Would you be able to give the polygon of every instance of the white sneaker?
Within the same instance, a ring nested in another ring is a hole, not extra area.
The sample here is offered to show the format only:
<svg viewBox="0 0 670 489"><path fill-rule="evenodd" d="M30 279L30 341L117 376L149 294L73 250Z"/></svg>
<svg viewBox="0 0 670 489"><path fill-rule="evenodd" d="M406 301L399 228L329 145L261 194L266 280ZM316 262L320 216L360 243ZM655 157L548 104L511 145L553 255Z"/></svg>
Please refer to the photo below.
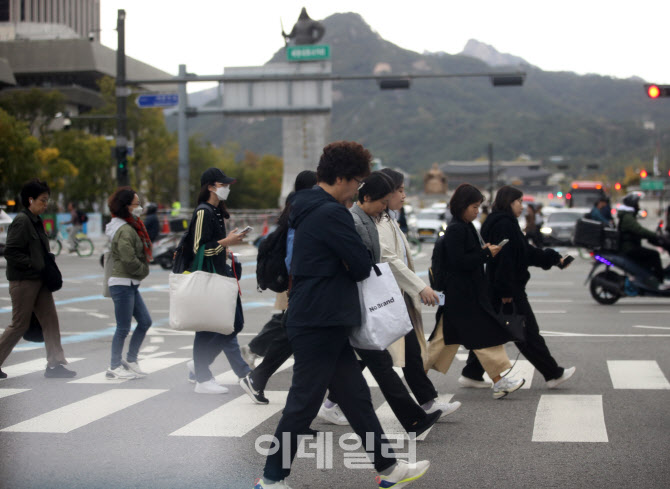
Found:
<svg viewBox="0 0 670 489"><path fill-rule="evenodd" d="M133 362L129 362L125 360L121 361L123 367L127 370L134 372L138 378L142 378L147 376L148 374L146 372L142 371L137 361Z"/></svg>
<svg viewBox="0 0 670 489"><path fill-rule="evenodd" d="M228 388L217 383L214 379L209 380L201 383L197 382L196 381L195 392L201 394L224 394L229 392Z"/></svg>
<svg viewBox="0 0 670 489"><path fill-rule="evenodd" d="M547 381L547 388L552 389L557 387L564 382L571 378L574 374L577 368L573 366L564 370L563 374L558 378Z"/></svg>
<svg viewBox="0 0 670 489"><path fill-rule="evenodd" d="M188 382L192 383L196 383L196 378L195 373L194 362L193 360L189 360L186 365L188 369Z"/></svg>
<svg viewBox="0 0 670 489"><path fill-rule="evenodd" d="M511 379L507 377L503 377L497 382L493 386L493 395L494 399L500 399L522 387L525 383L525 379Z"/></svg>
<svg viewBox="0 0 670 489"><path fill-rule="evenodd" d="M330 423L337 425L344 426L349 425L348 421L337 405L335 405L331 408L327 408L324 403L320 408L318 413L318 417Z"/></svg>
<svg viewBox="0 0 670 489"><path fill-rule="evenodd" d="M492 383L484 380L475 380L462 375L458 378L458 382L462 387L473 388L490 388L492 385Z"/></svg>
<svg viewBox="0 0 670 489"><path fill-rule="evenodd" d="M292 489L288 485L284 480L273 483L272 484L265 482L263 478L257 478L254 483L253 489Z"/></svg>
<svg viewBox="0 0 670 489"><path fill-rule="evenodd" d="M110 380L118 379L123 380L129 380L138 378L137 374L130 370L126 370L123 366L120 365L114 369L109 368L106 372L105 377Z"/></svg>
<svg viewBox="0 0 670 489"><path fill-rule="evenodd" d="M248 345L240 346L240 352L244 360L249 366L253 370L255 367L255 360L260 356L253 353Z"/></svg>
<svg viewBox="0 0 670 489"><path fill-rule="evenodd" d="M398 459L392 472L388 475L379 475L375 477L376 482L380 488L391 488L396 489L401 488L422 477L427 471L430 466L430 462L426 460L417 462L412 464L400 459Z"/></svg>
<svg viewBox="0 0 670 489"><path fill-rule="evenodd" d="M430 408L424 410L428 415L438 410L442 410L441 418L453 413L461 407L461 403L459 401L449 402L444 403L440 402L436 399Z"/></svg>

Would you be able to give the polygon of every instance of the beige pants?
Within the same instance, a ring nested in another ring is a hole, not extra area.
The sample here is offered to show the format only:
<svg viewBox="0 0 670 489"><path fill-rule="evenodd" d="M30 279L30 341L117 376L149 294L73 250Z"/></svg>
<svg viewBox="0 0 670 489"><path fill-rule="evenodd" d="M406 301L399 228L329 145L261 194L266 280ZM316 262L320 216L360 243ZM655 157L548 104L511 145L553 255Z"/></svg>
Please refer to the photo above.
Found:
<svg viewBox="0 0 670 489"><path fill-rule="evenodd" d="M445 345L443 333L443 317L438 324L434 335L428 346L428 360L424 363L424 367L427 371L432 368L444 374L448 371L451 365L460 345ZM492 347L473 350L487 374L492 379L499 375L512 367L503 345L499 345Z"/></svg>
<svg viewBox="0 0 670 489"><path fill-rule="evenodd" d="M48 367L54 367L60 364L67 364L61 344L58 318L52 293L44 286L42 280L20 280L9 282L9 289L12 305L12 322L4 331L0 339L0 367L30 326L31 318L33 311L42 327L47 357Z"/></svg>

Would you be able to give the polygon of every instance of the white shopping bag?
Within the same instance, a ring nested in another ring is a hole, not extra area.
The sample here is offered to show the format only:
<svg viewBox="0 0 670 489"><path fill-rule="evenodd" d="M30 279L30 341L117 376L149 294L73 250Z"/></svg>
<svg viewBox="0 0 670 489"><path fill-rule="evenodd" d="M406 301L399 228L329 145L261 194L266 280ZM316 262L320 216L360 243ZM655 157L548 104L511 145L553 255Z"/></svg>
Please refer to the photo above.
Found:
<svg viewBox="0 0 670 489"><path fill-rule="evenodd" d="M362 323L360 327L353 327L350 336L350 344L357 348L371 350L385 350L390 345L410 332L413 328L402 294L388 263L381 263L373 266L370 277L358 283Z"/></svg>
<svg viewBox="0 0 670 489"><path fill-rule="evenodd" d="M233 333L237 301L239 291L236 279L202 271L196 271L191 273L178 274L170 273L169 278L169 297L170 301L169 314L169 324L171 328L176 330L217 332L225 335Z"/></svg>

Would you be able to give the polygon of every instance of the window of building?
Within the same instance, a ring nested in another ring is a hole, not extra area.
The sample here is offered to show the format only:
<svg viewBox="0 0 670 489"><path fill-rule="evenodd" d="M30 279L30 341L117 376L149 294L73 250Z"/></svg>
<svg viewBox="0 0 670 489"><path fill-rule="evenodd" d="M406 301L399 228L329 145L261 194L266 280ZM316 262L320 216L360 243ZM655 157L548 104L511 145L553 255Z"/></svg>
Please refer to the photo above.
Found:
<svg viewBox="0 0 670 489"><path fill-rule="evenodd" d="M0 0L0 22L7 22L10 20L9 15L9 11L10 7L9 2L11 0Z"/></svg>

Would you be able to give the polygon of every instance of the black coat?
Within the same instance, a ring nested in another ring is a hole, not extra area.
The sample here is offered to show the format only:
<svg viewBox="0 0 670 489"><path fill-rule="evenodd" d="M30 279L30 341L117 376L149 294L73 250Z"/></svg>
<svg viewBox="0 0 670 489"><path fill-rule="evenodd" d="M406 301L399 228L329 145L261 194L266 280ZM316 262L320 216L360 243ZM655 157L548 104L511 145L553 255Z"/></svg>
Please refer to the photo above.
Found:
<svg viewBox="0 0 670 489"><path fill-rule="evenodd" d="M521 230L517 219L511 212L495 211L488 216L482 227L481 233L484 240L496 245L504 239L509 239L509 241L487 267L487 273L490 284L492 300L497 303L503 298L525 296L525 289L530 276L528 266L537 266L547 270L560 262L561 255L552 249L541 249L529 244Z"/></svg>
<svg viewBox="0 0 670 489"><path fill-rule="evenodd" d="M482 249L474 226L454 216L448 227L443 244L446 284L443 330L445 344L460 344L469 349L479 349L503 344L511 340L502 327L493 308L488 292L488 285L483 264L491 262L492 256L488 249Z"/></svg>
<svg viewBox="0 0 670 489"><path fill-rule="evenodd" d="M357 282L368 277L372 264L369 253L355 228L352 216L348 209L319 187L298 192L291 204L289 226L295 229L291 266L292 280L287 317L287 327L350 326L360 326L361 316Z"/></svg>

